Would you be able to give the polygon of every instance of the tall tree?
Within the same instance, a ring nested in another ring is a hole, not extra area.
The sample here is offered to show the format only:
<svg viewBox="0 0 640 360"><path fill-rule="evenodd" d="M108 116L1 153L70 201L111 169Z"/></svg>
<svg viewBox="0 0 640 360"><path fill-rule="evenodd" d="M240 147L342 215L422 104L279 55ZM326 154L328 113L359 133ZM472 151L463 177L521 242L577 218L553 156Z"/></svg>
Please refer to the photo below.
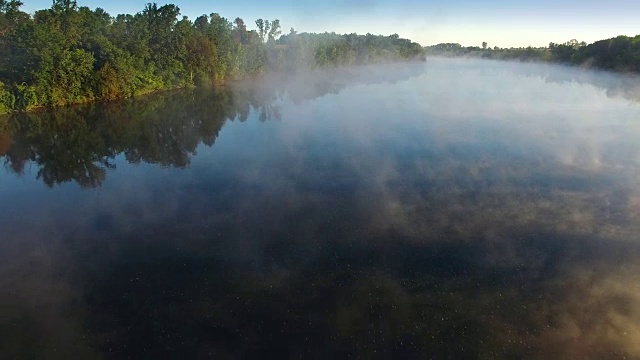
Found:
<svg viewBox="0 0 640 360"><path fill-rule="evenodd" d="M263 41L265 36L268 36L269 33L271 28L271 24L269 20L265 20L264 23L264 28Z"/></svg>
<svg viewBox="0 0 640 360"><path fill-rule="evenodd" d="M270 42L275 40L276 37L280 36L282 32L281 31L280 20L276 19L271 22L271 27L268 34L268 39Z"/></svg>
<svg viewBox="0 0 640 360"><path fill-rule="evenodd" d="M234 21L234 40L239 43L246 44L247 42L247 30L246 26L244 22L241 18L237 17Z"/></svg>
<svg viewBox="0 0 640 360"><path fill-rule="evenodd" d="M255 21L258 30L258 34L262 40L263 38L264 40L265 32L265 22L264 20L260 18Z"/></svg>

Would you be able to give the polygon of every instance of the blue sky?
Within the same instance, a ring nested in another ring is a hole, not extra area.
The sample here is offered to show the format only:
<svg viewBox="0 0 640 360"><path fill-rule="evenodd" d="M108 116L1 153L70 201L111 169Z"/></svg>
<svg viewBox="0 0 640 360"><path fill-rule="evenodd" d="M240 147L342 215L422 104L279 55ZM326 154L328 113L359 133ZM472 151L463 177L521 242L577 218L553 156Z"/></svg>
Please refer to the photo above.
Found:
<svg viewBox="0 0 640 360"><path fill-rule="evenodd" d="M255 0L177 0L172 2L180 7L182 14L192 19L202 14L216 12L230 19L240 16L252 28L256 18L279 19L285 32L292 26L299 31L320 32L327 31L384 34L396 33L425 45L443 42L458 42L464 45L479 45L484 41L501 47L534 45L545 46L551 41L562 42L573 39L590 42L619 35L640 35L640 0L579 1L571 0L472 1L468 0L328 0L324 1L290 0L261 1ZM134 13L140 11L148 1L128 0L113 0L108 2L95 0L78 0L79 6L101 7L112 15L120 13ZM51 6L51 0L22 0L26 3L22 10L29 12ZM157 1L160 5L166 2Z"/></svg>

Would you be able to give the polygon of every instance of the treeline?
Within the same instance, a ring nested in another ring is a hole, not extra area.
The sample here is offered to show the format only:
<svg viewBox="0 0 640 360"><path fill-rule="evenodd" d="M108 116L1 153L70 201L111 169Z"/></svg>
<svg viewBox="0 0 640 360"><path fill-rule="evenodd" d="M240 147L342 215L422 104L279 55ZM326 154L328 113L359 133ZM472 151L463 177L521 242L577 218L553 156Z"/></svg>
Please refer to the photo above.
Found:
<svg viewBox="0 0 640 360"><path fill-rule="evenodd" d="M395 36L316 34L297 34L292 28L288 35L282 36L280 21L257 19L255 30L250 30L241 18L231 21L215 13L200 16L193 21L180 15L180 8L174 4L160 5L148 3L143 10L133 15L123 14L113 17L100 8L92 10L71 0L54 0L51 8L36 11L33 15L21 11L22 2L15 0L0 0L0 107L0 113L49 106L124 98L161 89L175 88L241 78L273 70L288 71L302 67L309 68L424 58L424 50L420 45Z"/></svg>
<svg viewBox="0 0 640 360"><path fill-rule="evenodd" d="M370 34L363 35L351 34L341 35L333 33L316 34L310 33L297 34L292 28L290 33L281 37L276 48L277 61L272 62L276 64L284 65L291 69L302 68L312 65L317 67L355 65L416 59L422 60L426 59L425 51L420 44L401 38L396 34L388 36L378 36Z"/></svg>
<svg viewBox="0 0 640 360"><path fill-rule="evenodd" d="M534 61L551 62L576 65L580 65L615 71L640 73L640 34L634 37L620 36L609 39L597 41L591 44L574 40L569 41L562 44L550 43L548 47L536 48L532 47L520 48L489 48L485 42L482 47L464 47L456 43L444 43L426 47L427 53L432 55L449 56L466 56L492 59Z"/></svg>
<svg viewBox="0 0 640 360"><path fill-rule="evenodd" d="M492 48L474 46L464 47L460 44L456 43L443 43L435 45L429 46L425 48L427 54L437 56L462 57L475 57L493 59L509 60L514 59L543 61L547 60L548 52L547 48L535 48L531 47L521 48L500 48L496 47Z"/></svg>

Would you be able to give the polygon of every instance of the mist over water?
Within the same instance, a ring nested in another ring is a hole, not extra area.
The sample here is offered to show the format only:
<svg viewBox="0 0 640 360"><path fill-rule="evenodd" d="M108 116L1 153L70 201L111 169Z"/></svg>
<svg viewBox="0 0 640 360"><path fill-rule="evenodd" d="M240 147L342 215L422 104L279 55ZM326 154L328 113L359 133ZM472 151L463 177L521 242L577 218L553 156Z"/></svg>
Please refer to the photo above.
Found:
<svg viewBox="0 0 640 360"><path fill-rule="evenodd" d="M107 358L361 357L366 358L639 358L640 354L640 104L639 82L626 76L557 66L472 60L430 59L427 63L371 66L285 77L275 76L223 87L169 92L110 104L79 106L0 119L0 201L4 209L0 224L0 357Z"/></svg>

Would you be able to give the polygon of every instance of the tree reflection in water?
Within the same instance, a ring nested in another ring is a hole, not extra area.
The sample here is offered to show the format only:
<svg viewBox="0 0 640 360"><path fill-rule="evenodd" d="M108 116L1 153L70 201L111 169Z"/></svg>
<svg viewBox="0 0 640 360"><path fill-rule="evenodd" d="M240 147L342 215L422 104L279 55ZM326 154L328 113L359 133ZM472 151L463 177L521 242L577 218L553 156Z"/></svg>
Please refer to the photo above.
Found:
<svg viewBox="0 0 640 360"><path fill-rule="evenodd" d="M113 159L120 153L131 163L142 162L164 166L186 167L200 142L212 147L226 121L246 121L252 108L258 112L260 121L280 120L281 114L277 99L287 98L295 102L317 98L331 93L335 94L349 85L364 83L395 82L417 76L421 71L421 67L407 66L390 74L378 70L374 67L343 69L332 72L318 72L298 77L289 74L271 75L257 83L248 81L236 83L228 87L209 87L158 93L143 97L110 103L94 104L17 114L5 119L0 137L0 155L15 173L21 174L29 161L40 167L36 176L49 186L74 180L83 187L96 187L102 184L109 169L114 169Z"/></svg>

